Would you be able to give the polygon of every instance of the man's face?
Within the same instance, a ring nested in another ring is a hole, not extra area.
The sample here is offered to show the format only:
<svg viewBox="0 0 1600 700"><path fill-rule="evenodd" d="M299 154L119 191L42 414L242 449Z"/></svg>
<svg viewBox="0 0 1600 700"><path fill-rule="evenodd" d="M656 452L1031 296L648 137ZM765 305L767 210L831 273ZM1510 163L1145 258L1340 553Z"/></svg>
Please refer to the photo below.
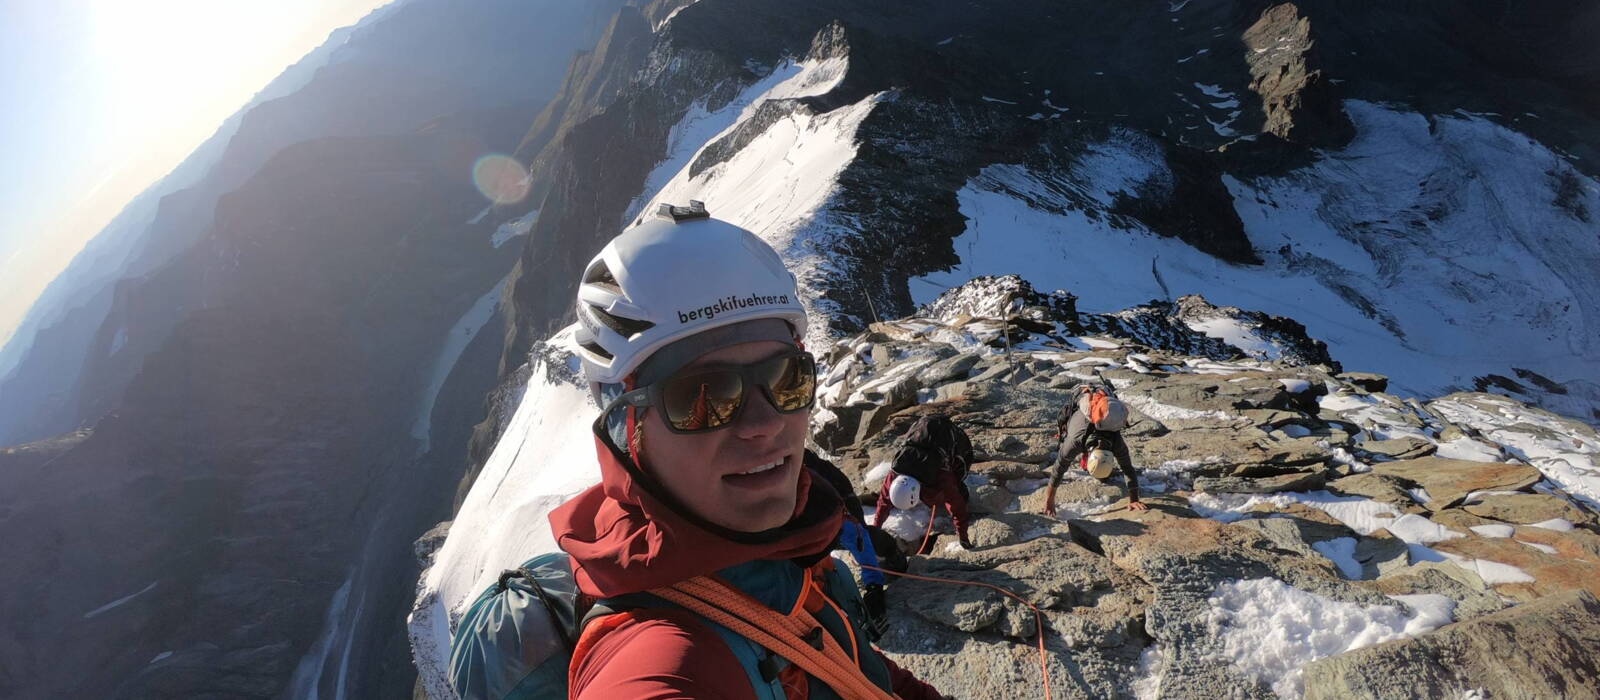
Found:
<svg viewBox="0 0 1600 700"><path fill-rule="evenodd" d="M743 405L734 423L716 430L692 434L675 434L666 427L661 409L647 410L641 449L645 469L678 500L706 520L736 531L755 532L777 527L788 521L793 514L810 412L804 411L780 415L758 387L747 387ZM751 364L791 350L793 346L776 341L760 341L731 346L703 355L682 369L679 373L708 365Z"/></svg>

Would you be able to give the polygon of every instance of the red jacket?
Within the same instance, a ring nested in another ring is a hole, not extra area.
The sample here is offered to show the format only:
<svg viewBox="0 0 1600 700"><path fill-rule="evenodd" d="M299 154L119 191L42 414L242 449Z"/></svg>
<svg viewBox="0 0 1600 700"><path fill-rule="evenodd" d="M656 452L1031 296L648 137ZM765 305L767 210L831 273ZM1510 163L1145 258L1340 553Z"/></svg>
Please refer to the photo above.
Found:
<svg viewBox="0 0 1600 700"><path fill-rule="evenodd" d="M599 598L635 593L754 560L825 556L840 529L843 514L837 494L826 483L814 482L802 468L792 530L765 544L736 543L691 523L649 493L598 437L602 482L554 510L549 517L558 546L572 556L576 583L585 594ZM574 670L570 697L585 700L623 700L685 698L721 698L739 700L756 697L749 678L729 646L696 615L678 610L630 612L629 619L604 634ZM907 700L937 700L943 696L887 660L896 695Z"/></svg>

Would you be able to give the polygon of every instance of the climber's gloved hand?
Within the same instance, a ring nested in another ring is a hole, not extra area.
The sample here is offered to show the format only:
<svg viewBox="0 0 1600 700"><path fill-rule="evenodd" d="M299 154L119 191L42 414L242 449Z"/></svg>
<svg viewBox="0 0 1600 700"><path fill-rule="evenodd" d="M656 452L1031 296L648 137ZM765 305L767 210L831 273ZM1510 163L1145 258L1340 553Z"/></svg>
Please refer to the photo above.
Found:
<svg viewBox="0 0 1600 700"><path fill-rule="evenodd" d="M875 642L882 638L888 628L888 617L886 607L886 598L883 586L875 584L866 586L863 598L867 619L867 627L866 632L870 641Z"/></svg>

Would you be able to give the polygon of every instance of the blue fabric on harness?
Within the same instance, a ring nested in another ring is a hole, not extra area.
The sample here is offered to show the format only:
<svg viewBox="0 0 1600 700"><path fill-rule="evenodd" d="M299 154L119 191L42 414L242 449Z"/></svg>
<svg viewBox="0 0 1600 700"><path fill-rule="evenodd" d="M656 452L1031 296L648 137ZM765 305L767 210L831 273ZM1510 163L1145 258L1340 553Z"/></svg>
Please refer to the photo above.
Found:
<svg viewBox="0 0 1600 700"><path fill-rule="evenodd" d="M859 565L874 567L881 567L871 536L862 525L849 518L845 518L840 537L841 543L852 555ZM861 575L862 583L869 585L886 585L886 579L883 573L874 569L863 568Z"/></svg>

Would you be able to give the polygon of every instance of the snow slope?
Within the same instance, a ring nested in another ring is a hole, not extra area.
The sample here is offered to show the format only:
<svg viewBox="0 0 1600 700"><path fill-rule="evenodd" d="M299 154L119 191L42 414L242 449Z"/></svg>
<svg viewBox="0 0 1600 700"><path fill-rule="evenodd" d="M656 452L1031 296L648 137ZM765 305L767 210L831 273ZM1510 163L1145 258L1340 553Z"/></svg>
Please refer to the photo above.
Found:
<svg viewBox="0 0 1600 700"><path fill-rule="evenodd" d="M600 480L590 425L597 410L585 390L568 383L551 380L551 369L543 360L537 360L514 417L475 482L452 525L449 535L420 580L416 603L407 621L420 680L434 698L454 697L448 681L450 631L475 596L495 580L502 569L513 568L537 554L556 550L546 516L554 507Z"/></svg>
<svg viewBox="0 0 1600 700"><path fill-rule="evenodd" d="M1600 186L1573 171L1563 158L1521 135L1476 117L1427 117L1354 100L1345 104L1360 133L1350 145L1284 177L1247 182L1225 177L1252 243L1266 260L1261 267L1234 266L1134 225L1075 208L1059 190L1063 183L1015 164L988 166L958 193L961 211L970 221L954 245L963 260L954 270L927 275L911 289L918 304L976 275L1017 273L1041 288L1065 288L1080 296L1080 309L1090 312L1129 306L1165 296L1152 264L1175 293L1201 293L1212 303L1240 306L1297 319L1339 359L1390 375L1397 390L1432 396L1471 384L1474 377L1523 366L1562 382L1600 375L1600 351L1593 342L1600 320L1600 289L1591 272L1600 268L1600 245L1592 226L1570 211L1600 211ZM1109 204L1114 194L1169 176L1164 163L1134 139L1112 138L1073 162L1067 184L1086 200ZM1557 175L1581 182L1567 207L1555 205ZM1028 199L1059 205L1066 213L1052 213L1028 205Z"/></svg>
<svg viewBox="0 0 1600 700"><path fill-rule="evenodd" d="M690 166L708 145L729 134L756 115L764 102L823 94L842 80L849 66L843 57L780 64L765 78L753 84L727 106L714 112L694 107L672 131L668 157L649 175L640 213L650 214L662 203L682 204L692 199L707 202L713 215L757 232L782 255L799 278L803 297L807 296L829 261L816 251L820 243L834 236L855 234L831 218L826 206L838 187L838 176L856 155L855 134L864 119L884 96L877 93L852 104L817 115L800 106L774 121L728 159L692 175ZM819 347L830 341L825 323L813 323L807 342ZM815 299L808 296L805 301L817 321L827 317Z"/></svg>

